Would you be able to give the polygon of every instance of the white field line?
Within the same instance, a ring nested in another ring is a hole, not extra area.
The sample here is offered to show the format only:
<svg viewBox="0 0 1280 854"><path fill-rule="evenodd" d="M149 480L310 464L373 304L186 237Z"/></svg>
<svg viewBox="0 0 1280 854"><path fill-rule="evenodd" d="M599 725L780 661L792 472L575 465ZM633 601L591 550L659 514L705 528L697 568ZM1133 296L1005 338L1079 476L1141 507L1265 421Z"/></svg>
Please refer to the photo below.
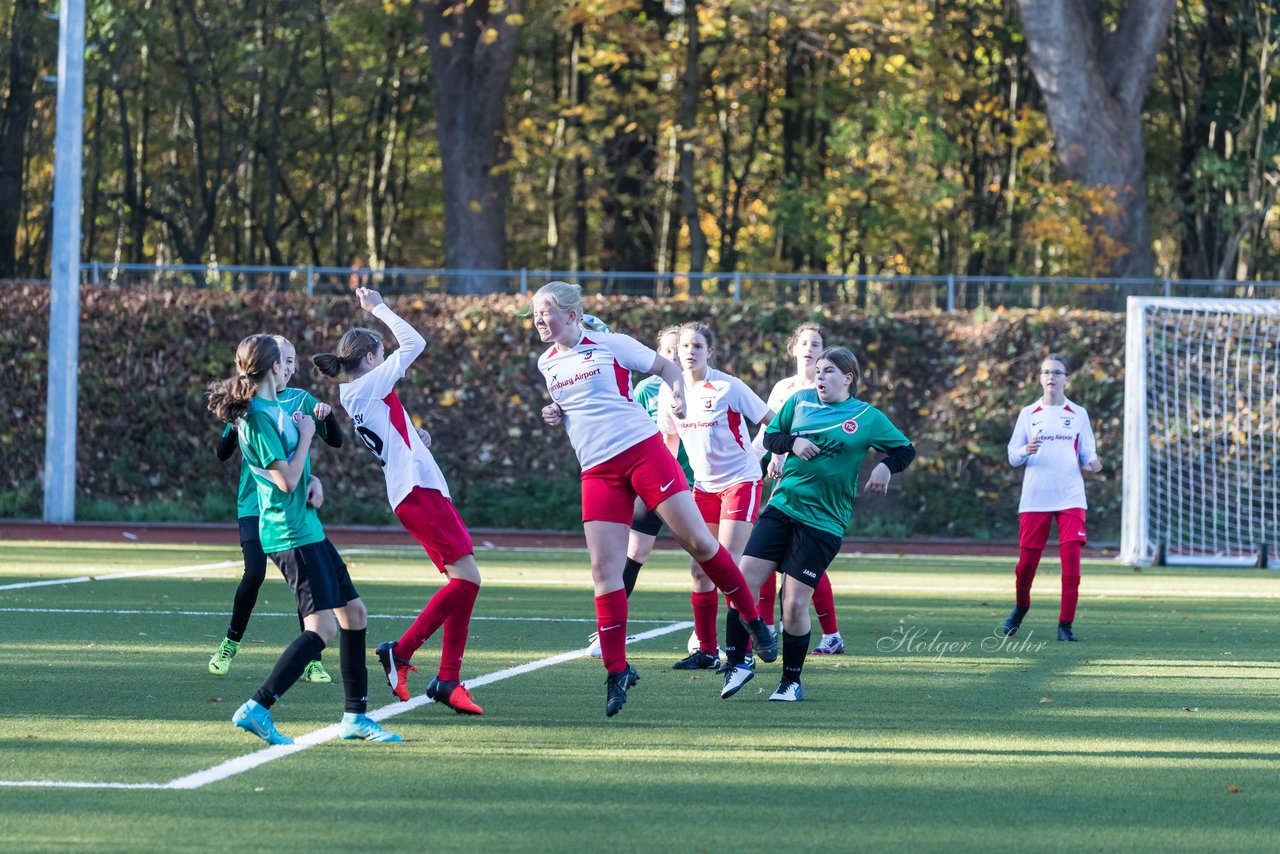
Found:
<svg viewBox="0 0 1280 854"><path fill-rule="evenodd" d="M0 590L25 589L46 586L53 586L128 578L177 574L189 572L226 568L240 565L240 561L225 561L214 563L156 569L119 572L108 572L98 575L87 575L47 580L0 585ZM92 568L87 572L95 572Z"/></svg>
<svg viewBox="0 0 1280 854"><path fill-rule="evenodd" d="M64 781L0 781L0 787L53 788L155 789L182 790L196 789L251 770L272 761L289 756L339 737L342 729L336 723L305 734L295 739L294 744L269 746L209 768L162 783L120 783ZM569 651L466 680L468 687L475 688L494 683L580 658L587 654L587 647ZM435 702L420 694L406 702L396 702L369 712L369 717L376 721L385 721L424 705ZM669 624L629 637L626 642L633 643L692 628L692 622L684 621Z"/></svg>

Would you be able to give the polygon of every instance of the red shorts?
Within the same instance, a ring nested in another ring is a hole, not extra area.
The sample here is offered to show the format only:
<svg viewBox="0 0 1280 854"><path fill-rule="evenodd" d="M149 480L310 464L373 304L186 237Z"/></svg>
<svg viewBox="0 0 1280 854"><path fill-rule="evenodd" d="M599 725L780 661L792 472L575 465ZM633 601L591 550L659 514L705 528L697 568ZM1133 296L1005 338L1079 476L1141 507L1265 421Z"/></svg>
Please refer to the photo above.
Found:
<svg viewBox="0 0 1280 854"><path fill-rule="evenodd" d="M650 511L676 493L689 490L686 476L658 433L608 460L582 472L582 521L606 521L631 525L635 498L639 497Z"/></svg>
<svg viewBox="0 0 1280 854"><path fill-rule="evenodd" d="M424 548L439 571L444 574L446 565L455 564L460 558L475 553L470 535L451 501L438 490L417 486L395 507L394 512L404 527Z"/></svg>
<svg viewBox="0 0 1280 854"><path fill-rule="evenodd" d="M1047 543L1050 526L1056 517L1059 543L1078 541L1082 543L1088 542L1085 528L1086 512L1083 508L1072 508L1059 511L1033 512L1024 512L1019 515L1019 545L1026 548L1043 549Z"/></svg>
<svg viewBox="0 0 1280 854"><path fill-rule="evenodd" d="M758 480L734 484L721 492L713 493L694 488L695 501L704 521L711 524L742 521L752 524L756 522L760 512L763 482Z"/></svg>

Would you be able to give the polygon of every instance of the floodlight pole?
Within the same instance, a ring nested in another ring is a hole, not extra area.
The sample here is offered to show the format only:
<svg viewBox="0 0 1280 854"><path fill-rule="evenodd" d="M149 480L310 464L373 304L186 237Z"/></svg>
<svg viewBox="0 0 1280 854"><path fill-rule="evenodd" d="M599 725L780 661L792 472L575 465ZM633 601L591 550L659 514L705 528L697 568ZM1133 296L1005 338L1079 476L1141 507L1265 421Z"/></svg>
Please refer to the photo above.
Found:
<svg viewBox="0 0 1280 854"><path fill-rule="evenodd" d="M47 402L44 475L44 521L51 522L74 522L76 490L78 334L79 311L85 31L85 0L60 0L54 183Z"/></svg>

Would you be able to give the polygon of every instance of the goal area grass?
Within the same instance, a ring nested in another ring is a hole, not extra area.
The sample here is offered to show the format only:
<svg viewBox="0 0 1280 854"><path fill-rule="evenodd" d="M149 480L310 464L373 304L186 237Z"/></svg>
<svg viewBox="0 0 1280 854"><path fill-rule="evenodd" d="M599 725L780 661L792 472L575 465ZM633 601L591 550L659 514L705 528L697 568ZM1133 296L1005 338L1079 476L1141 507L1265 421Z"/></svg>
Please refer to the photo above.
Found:
<svg viewBox="0 0 1280 854"><path fill-rule="evenodd" d="M421 698L439 660L438 638L415 655L411 702L397 705L371 652L376 643L399 636L443 580L419 549L343 548L369 612L370 712L406 740L400 744L349 743L333 736L343 703L336 644L323 655L334 685L296 684L273 709L278 728L299 742L275 749L231 726L231 714L253 693L297 629L292 596L272 566L241 649L224 679L209 675L206 664L222 636L240 568L239 549L217 546L4 542L0 558L0 851L368 851L939 850L1273 850L1280 795L1277 624L1280 577L1263 570L1169 568L1139 572L1108 562L1085 562L1075 643L1057 642L1058 566L1044 561L1020 635L1002 640L993 633L1013 603L1013 559L841 556L831 571L846 654L806 659L803 703L769 703L781 664L758 664L755 679L731 700L719 699L720 676L670 669L683 656L690 629L688 561L679 553L657 552L642 571L631 605L629 658L641 676L617 718L604 717L604 667L583 654L594 623L588 556L576 551L484 550L476 554L483 576L462 671L485 715L464 717Z"/></svg>

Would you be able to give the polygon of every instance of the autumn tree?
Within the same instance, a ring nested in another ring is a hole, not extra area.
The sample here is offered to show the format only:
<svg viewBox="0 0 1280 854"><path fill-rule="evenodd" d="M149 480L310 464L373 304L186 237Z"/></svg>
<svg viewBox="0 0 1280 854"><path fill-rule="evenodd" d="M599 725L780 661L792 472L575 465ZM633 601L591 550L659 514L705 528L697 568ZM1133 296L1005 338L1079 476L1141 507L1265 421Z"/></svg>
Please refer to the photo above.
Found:
<svg viewBox="0 0 1280 854"><path fill-rule="evenodd" d="M1118 277L1150 278L1155 270L1148 219L1142 105L1175 7L1174 0L1124 0L1113 24L1105 16L1105 4L1096 0L1018 0L1033 72L1043 94L1057 146L1057 154L1064 174L1089 186L1108 189L1116 203L1105 225L1108 233L1125 251L1112 262L1111 273Z"/></svg>
<svg viewBox="0 0 1280 854"><path fill-rule="evenodd" d="M507 162L510 150L505 134L506 96L517 54L518 37L523 23L523 0L434 0L420 4L433 71L444 200L445 259L448 268L466 270L506 269L506 209L508 198ZM505 283L495 278L470 276L455 284L465 293L496 292L505 289Z"/></svg>
<svg viewBox="0 0 1280 854"><path fill-rule="evenodd" d="M7 16L9 35L7 49L0 56L5 62L0 81L8 85L0 88L4 96L0 114L0 279L18 275L18 231L23 209L23 182L27 156L27 146L37 100L36 84L41 70L50 62L49 50L52 41L47 35L57 30L41 18L39 0L18 0L0 20Z"/></svg>

